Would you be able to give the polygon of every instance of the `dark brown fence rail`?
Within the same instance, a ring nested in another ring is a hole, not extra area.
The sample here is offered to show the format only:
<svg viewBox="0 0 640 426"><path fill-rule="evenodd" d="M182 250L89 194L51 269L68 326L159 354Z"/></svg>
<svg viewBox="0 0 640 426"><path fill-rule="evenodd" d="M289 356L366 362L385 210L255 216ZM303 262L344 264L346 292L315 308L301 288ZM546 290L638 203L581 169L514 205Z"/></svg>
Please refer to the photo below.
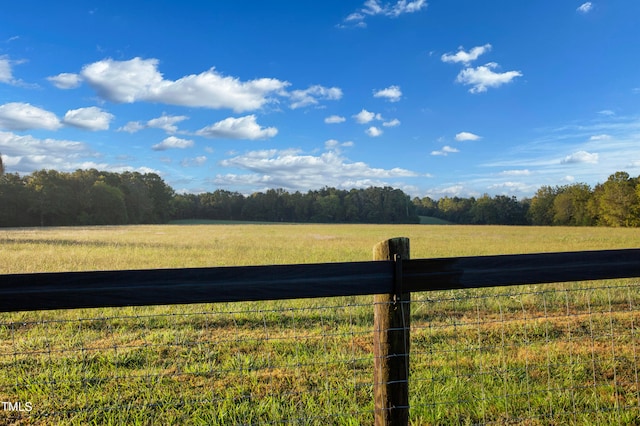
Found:
<svg viewBox="0 0 640 426"><path fill-rule="evenodd" d="M399 260L402 267L396 268L393 261L335 263L291 265L175 269L17 274L0 275L0 312L98 307L113 307L170 304L206 303L347 296L422 291L606 279L640 277L640 249L613 250L427 259Z"/></svg>

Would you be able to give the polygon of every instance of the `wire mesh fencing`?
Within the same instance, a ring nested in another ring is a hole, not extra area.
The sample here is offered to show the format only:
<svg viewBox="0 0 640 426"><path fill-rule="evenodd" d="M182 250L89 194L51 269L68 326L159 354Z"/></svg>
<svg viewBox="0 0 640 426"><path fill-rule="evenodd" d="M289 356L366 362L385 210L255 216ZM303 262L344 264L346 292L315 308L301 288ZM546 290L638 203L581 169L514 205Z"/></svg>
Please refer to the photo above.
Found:
<svg viewBox="0 0 640 426"><path fill-rule="evenodd" d="M181 305L145 308L96 309L75 311L30 312L22 314L5 314L0 331L2 337L0 397L12 405L0 411L0 423L26 421L35 424L280 424L367 424L373 421L371 328L372 316L370 303L362 304L354 298L207 305Z"/></svg>
<svg viewBox="0 0 640 426"><path fill-rule="evenodd" d="M373 424L373 305L371 296L280 301L47 311L0 314L0 423L15 424L351 424ZM639 362L640 286L635 280L606 281L412 293L409 391L411 424L640 424Z"/></svg>
<svg viewBox="0 0 640 426"><path fill-rule="evenodd" d="M412 331L410 395L411 399L411 419L417 424L640 424L640 388L638 379L640 358L639 326L640 322L640 287L635 281L573 283L415 294L412 303Z"/></svg>

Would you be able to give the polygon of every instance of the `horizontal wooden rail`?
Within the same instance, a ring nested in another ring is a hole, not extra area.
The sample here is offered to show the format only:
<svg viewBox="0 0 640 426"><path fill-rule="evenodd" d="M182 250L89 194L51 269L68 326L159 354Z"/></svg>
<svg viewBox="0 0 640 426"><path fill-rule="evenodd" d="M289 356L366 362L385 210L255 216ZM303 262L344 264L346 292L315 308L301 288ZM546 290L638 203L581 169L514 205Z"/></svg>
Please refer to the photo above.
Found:
<svg viewBox="0 0 640 426"><path fill-rule="evenodd" d="M403 262L402 291L408 292L501 286L511 285L579 281L640 277L640 249L547 253L428 259L407 260Z"/></svg>
<svg viewBox="0 0 640 426"><path fill-rule="evenodd" d="M640 249L613 250L429 259L404 259L399 270L402 276L397 278L394 261L359 262L235 267L46 273L0 275L0 312L55 309L249 301L363 295L468 288L620 278L640 277Z"/></svg>
<svg viewBox="0 0 640 426"><path fill-rule="evenodd" d="M49 273L0 275L0 312L56 309L202 303L289 299L360 295L391 292L394 273L394 262L351 262L341 263L201 268Z"/></svg>

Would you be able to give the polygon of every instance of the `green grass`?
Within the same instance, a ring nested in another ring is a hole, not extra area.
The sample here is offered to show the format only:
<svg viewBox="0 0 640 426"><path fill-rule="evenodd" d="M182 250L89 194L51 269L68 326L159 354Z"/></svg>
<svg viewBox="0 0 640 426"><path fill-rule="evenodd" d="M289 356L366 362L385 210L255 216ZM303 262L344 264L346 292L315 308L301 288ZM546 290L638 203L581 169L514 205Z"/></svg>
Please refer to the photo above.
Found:
<svg viewBox="0 0 640 426"><path fill-rule="evenodd" d="M452 223L443 219L427 216L419 216L420 220L420 224L433 225L448 225L452 224Z"/></svg>
<svg viewBox="0 0 640 426"><path fill-rule="evenodd" d="M289 421L295 424L371 424L373 407L372 300L371 296L325 299L33 312L0 314L0 401L32 402L32 413L0 412L0 423L33 424L245 424ZM638 335L640 291L636 280L603 281L414 294L412 303L411 414L412 424L635 424L640 423L638 377L640 350ZM640 230L630 229L380 225L193 225L26 229L0 230L0 273L299 263L370 260L372 245L389 237L409 236L413 258L640 247Z"/></svg>

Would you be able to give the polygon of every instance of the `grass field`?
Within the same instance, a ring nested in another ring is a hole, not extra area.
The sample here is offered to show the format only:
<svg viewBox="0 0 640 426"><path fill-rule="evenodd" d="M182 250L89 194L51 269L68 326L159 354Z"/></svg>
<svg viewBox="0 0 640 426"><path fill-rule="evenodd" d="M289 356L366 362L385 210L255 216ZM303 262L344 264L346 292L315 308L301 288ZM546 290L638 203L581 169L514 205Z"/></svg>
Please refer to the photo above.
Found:
<svg viewBox="0 0 640 426"><path fill-rule="evenodd" d="M33 424L242 424L276 423L313 424L372 424L372 297L341 298L225 304L52 311L0 314L0 400L32 405L31 412L0 411L0 423ZM411 414L412 424L640 424L640 410L638 326L640 322L638 279L414 294L412 305ZM194 224L184 225L26 229L0 229L0 273L303 263L370 260L373 245L384 239L403 235L411 239L411 258L640 247L640 229L499 227L395 225L352 225Z"/></svg>

